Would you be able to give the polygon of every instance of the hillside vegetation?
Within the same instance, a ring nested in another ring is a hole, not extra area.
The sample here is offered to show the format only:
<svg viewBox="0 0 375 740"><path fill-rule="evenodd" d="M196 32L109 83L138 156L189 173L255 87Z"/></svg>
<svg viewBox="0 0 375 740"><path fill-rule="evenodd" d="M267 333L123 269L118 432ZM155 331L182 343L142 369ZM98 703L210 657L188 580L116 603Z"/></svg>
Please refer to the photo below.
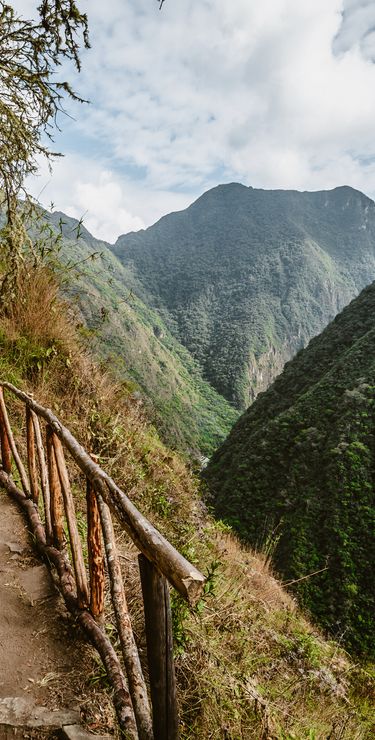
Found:
<svg viewBox="0 0 375 740"><path fill-rule="evenodd" d="M111 252L105 242L96 239L75 220L61 213L45 215L55 231L62 236L58 244L58 259L70 267L65 274L64 290L81 322L80 336L86 339L95 355L103 360L112 373L147 407L148 416L155 424L166 442L171 446L196 455L210 455L223 440L238 416L238 412L204 380L197 362L184 346L180 344L166 326L159 314L143 302L138 296L137 283L131 271L121 265ZM57 250L53 247L52 256Z"/></svg>
<svg viewBox="0 0 375 740"><path fill-rule="evenodd" d="M184 603L172 592L174 632L182 740L208 739L246 740L264 738L320 740L327 737L354 740L372 737L373 729L370 704L371 680L369 674L353 663L337 644L325 641L300 613L295 604L273 577L264 559L243 548L222 523L215 523L205 510L198 495L197 484L179 457L161 443L154 430L147 425L136 400L97 367L82 348L68 307L61 304L54 278L41 268L23 276L22 297L0 322L0 378L13 382L53 409L84 445L98 455L101 463L116 479L136 504L182 552L208 574L206 594L195 611L189 611ZM119 540L130 609L138 643L144 648L143 623L139 595L136 553L122 534ZM13 429L24 427L23 409L9 400ZM72 479L78 509L85 506L84 484ZM106 614L106 627L114 634L111 614Z"/></svg>
<svg viewBox="0 0 375 740"><path fill-rule="evenodd" d="M238 184L220 185L207 192L184 211L167 215L147 230L119 237L112 251L133 274L138 284L134 289L146 304L156 309L174 335L198 361L205 377L218 392L238 408L244 410L260 391L264 391L289 359L328 323L364 287L375 279L375 204L363 194L348 187L322 192L272 191L258 190Z"/></svg>
<svg viewBox="0 0 375 740"><path fill-rule="evenodd" d="M321 335L316 338L289 363L274 383L239 420L225 442L213 457L205 473L212 493L217 514L233 525L243 538L254 546L270 549L276 569L288 581L293 581L300 600L318 622L352 649L370 657L374 656L375 589L371 574L374 561L375 485L375 282L337 317Z"/></svg>

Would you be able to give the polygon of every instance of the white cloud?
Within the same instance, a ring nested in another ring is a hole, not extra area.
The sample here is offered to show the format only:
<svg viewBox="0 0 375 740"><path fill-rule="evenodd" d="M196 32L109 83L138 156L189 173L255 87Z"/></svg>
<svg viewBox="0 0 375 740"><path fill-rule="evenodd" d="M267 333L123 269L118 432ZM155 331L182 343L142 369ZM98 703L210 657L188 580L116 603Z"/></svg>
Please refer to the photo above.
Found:
<svg viewBox="0 0 375 740"><path fill-rule="evenodd" d="M84 54L83 77L74 84L92 100L91 106L75 108L76 122L64 122L65 134L59 146L67 153L66 165L56 164L56 173L49 188L58 208L87 210L93 232L112 238L116 230L124 231L142 222L147 225L165 212L186 206L195 196L220 181L239 180L257 187L284 187L320 189L347 183L375 196L375 141L372 130L375 117L375 65L369 62L374 35L371 31L375 2L364 0L235 0L167 0L161 13L153 0L112 0L110 9L98 0L86 4L91 28L92 50ZM76 143L85 142L82 150Z"/></svg>
<svg viewBox="0 0 375 740"><path fill-rule="evenodd" d="M79 155L67 156L56 161L52 178L45 164L41 162L39 176L28 183L30 191L46 207L53 205L54 210L61 210L75 218L82 219L85 226L94 236L113 243L119 235L145 228L147 216L149 225L164 215L164 206L167 198L172 210L179 210L189 205L190 199L187 195L171 194L161 191L154 191L151 204L145 200L143 188L124 178L120 178L112 171L103 169L99 163Z"/></svg>
<svg viewBox="0 0 375 740"><path fill-rule="evenodd" d="M342 23L337 36L334 41L334 48L337 53L345 52L357 45L365 59L375 61L375 4L373 0L344 0L343 9Z"/></svg>
<svg viewBox="0 0 375 740"><path fill-rule="evenodd" d="M120 184L112 179L110 171L101 171L97 182L77 181L74 186L74 202L66 206L68 214L79 218L81 213L85 208L84 218L87 228L98 237L108 240L115 240L119 233L134 231L144 228L144 223L138 216L134 216L124 208L125 198Z"/></svg>

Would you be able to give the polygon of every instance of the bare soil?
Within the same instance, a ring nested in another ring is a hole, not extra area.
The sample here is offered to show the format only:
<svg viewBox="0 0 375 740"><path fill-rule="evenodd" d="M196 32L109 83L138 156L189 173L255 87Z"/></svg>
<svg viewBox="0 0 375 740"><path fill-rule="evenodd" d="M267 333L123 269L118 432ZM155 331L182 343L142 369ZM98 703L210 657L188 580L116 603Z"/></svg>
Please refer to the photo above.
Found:
<svg viewBox="0 0 375 740"><path fill-rule="evenodd" d="M102 671L96 664L93 650L85 642L82 633L72 621L53 582L47 566L35 557L25 521L17 506L4 491L0 490L0 700L6 697L30 698L37 706L44 706L54 710L68 709L77 711L82 722L94 732L107 732L113 728L113 713L107 694L99 688ZM23 737L48 737L53 736L35 732Z"/></svg>

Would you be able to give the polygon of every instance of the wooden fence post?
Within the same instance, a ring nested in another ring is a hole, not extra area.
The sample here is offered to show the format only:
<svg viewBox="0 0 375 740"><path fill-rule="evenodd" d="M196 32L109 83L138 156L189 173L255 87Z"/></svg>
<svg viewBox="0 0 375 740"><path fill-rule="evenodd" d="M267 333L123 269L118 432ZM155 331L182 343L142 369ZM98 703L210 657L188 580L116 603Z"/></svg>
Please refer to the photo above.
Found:
<svg viewBox="0 0 375 740"><path fill-rule="evenodd" d="M60 550L64 549L66 543L63 525L62 500L61 486L55 456L55 452L53 442L54 431L51 427L47 425L46 432L47 456L51 510L51 521L53 536L53 540L56 548Z"/></svg>
<svg viewBox="0 0 375 740"><path fill-rule="evenodd" d="M179 735L175 672L174 668L172 626L169 590L166 579L142 553L139 557L139 563L144 606L146 638L151 694L153 711L154 740L178 740Z"/></svg>
<svg viewBox="0 0 375 740"><path fill-rule="evenodd" d="M3 422L11 451L19 473L23 490L26 496L30 497L29 484L26 472L18 452L7 413L2 386L0 386L0 406Z"/></svg>
<svg viewBox="0 0 375 740"><path fill-rule="evenodd" d="M29 475L31 497L34 503L37 504L39 497L39 489L37 471L35 448L35 435L31 409L26 405L26 426L27 448L27 459Z"/></svg>
<svg viewBox="0 0 375 740"><path fill-rule="evenodd" d="M95 619L100 620L103 614L104 606L105 577L104 566L104 557L102 545L100 517L94 488L90 480L87 478L86 489L87 515L87 534L88 556L90 580L90 610Z"/></svg>
<svg viewBox="0 0 375 740"><path fill-rule="evenodd" d="M44 510L45 526L47 541L50 545L52 543L53 537L51 518L50 490L49 486L48 471L39 419L35 412L30 409L33 423L37 452L40 474L41 487L44 505Z"/></svg>
<svg viewBox="0 0 375 740"><path fill-rule="evenodd" d="M11 450L5 424L3 414L0 406L0 432L1 448L2 466L4 470L7 474L10 474L12 469L12 461Z"/></svg>
<svg viewBox="0 0 375 740"><path fill-rule="evenodd" d="M78 529L73 496L72 495L62 444L57 435L53 433L52 438L52 445L54 450L57 469L60 482L69 534L70 544L77 588L77 594L79 606L83 608L87 607L89 603L89 597L87 579L81 541Z"/></svg>

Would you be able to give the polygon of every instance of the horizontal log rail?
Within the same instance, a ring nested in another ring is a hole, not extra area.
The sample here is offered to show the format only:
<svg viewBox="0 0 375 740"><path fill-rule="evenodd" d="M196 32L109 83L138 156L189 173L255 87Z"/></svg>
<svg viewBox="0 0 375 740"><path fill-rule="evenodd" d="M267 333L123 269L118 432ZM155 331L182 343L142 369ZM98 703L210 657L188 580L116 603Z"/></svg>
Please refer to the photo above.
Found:
<svg viewBox="0 0 375 740"><path fill-rule="evenodd" d="M32 398L9 383L3 383L2 386L11 392L48 423L57 436L69 451L83 473L91 480L93 484L141 552L154 563L171 584L193 605L199 600L204 584L204 576L175 549L137 509L127 496L90 456L70 432L51 411L36 403ZM22 484L24 485L25 472L23 469Z"/></svg>
<svg viewBox="0 0 375 740"><path fill-rule="evenodd" d="M204 576L175 549L138 510L126 495L51 411L37 403L33 398L6 381L0 384L0 434L1 456L0 485L13 497L26 513L39 552L57 571L60 589L68 609L81 625L101 656L113 689L113 699L122 735L133 740L176 740L178 736L178 721L168 581L192 606L199 600L205 581ZM146 628L146 637L152 711L150 707L149 696L132 628L115 540L111 512L140 552L139 560ZM86 480L87 542L87 563L85 558L76 518L75 504L65 460L64 449L68 450ZM11 426L4 397L4 389L24 403L26 416L26 442L27 466L23 464ZM102 626L106 575L108 579L125 672ZM16 486L11 475L14 460L22 491Z"/></svg>

